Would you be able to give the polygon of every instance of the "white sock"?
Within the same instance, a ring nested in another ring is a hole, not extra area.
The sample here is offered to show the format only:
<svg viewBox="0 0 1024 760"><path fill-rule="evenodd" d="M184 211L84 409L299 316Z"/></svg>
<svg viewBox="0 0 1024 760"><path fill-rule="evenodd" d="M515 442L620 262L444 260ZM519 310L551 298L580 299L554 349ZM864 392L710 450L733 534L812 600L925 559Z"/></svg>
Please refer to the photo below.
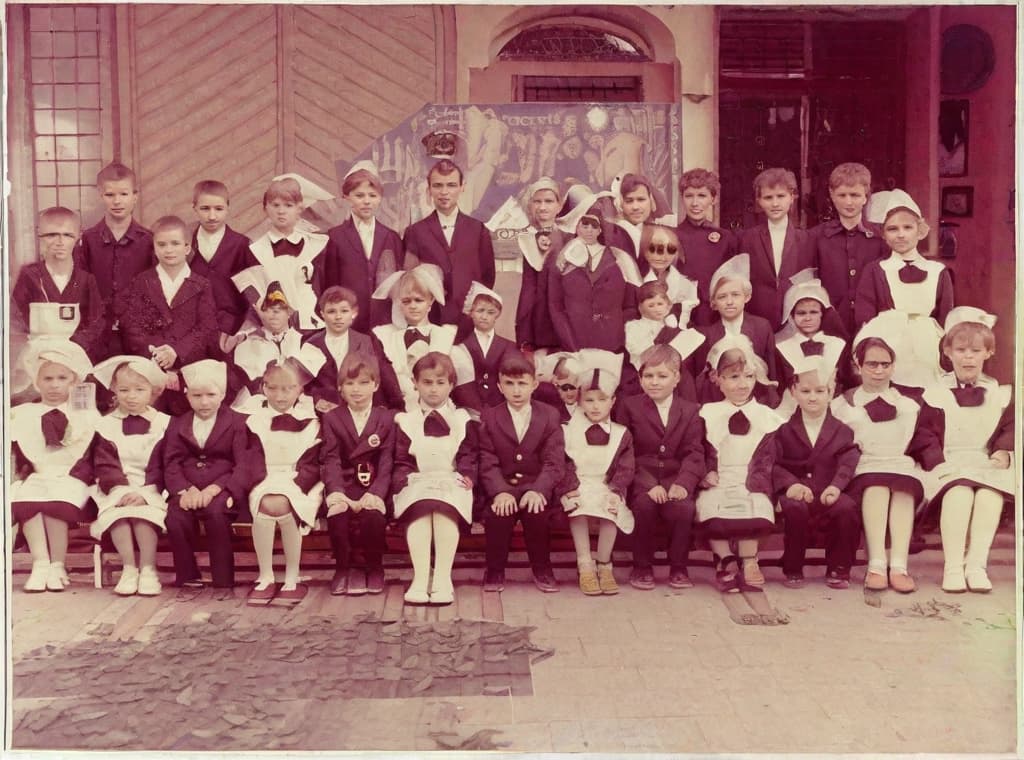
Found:
<svg viewBox="0 0 1024 760"><path fill-rule="evenodd" d="M281 532L282 546L285 559L285 571L283 587L286 590L293 590L298 582L301 555L302 537L294 515L290 514L279 518L277 522Z"/></svg>
<svg viewBox="0 0 1024 760"><path fill-rule="evenodd" d="M967 569L985 569L987 565L988 555L998 527L1004 500L1002 495L990 489L982 488L976 491L974 495L974 504L970 528L970 543L965 562Z"/></svg>
<svg viewBox="0 0 1024 760"><path fill-rule="evenodd" d="M890 490L882 486L870 486L864 492L862 502L862 512L868 561L868 572L875 572L886 575L888 567L888 563L886 558L885 543L889 512Z"/></svg>
<svg viewBox="0 0 1024 760"><path fill-rule="evenodd" d="M435 553L434 577L432 587L435 592L450 590L453 585L451 577L453 564L459 540L459 528L456 522L449 516L436 512L432 516L433 538Z"/></svg>
<svg viewBox="0 0 1024 760"><path fill-rule="evenodd" d="M259 574L256 587L261 590L274 583L273 556L273 547L277 521L274 517L258 512L253 520L252 529L253 544L257 559Z"/></svg>
<svg viewBox="0 0 1024 760"><path fill-rule="evenodd" d="M905 492L893 492L891 497L889 515L890 549L890 568L898 572L906 573L908 565L909 546L913 528L914 514L914 505L913 497Z"/></svg>
<svg viewBox="0 0 1024 760"><path fill-rule="evenodd" d="M965 552L974 496L973 490L966 486L953 486L943 496L940 517L940 530L944 559L945 571L963 571Z"/></svg>
<svg viewBox="0 0 1024 760"><path fill-rule="evenodd" d="M589 524L589 518L584 516L570 517L569 521L571 534L577 557L578 568L582 571L593 571L595 567L591 551Z"/></svg>
<svg viewBox="0 0 1024 760"><path fill-rule="evenodd" d="M426 594L429 587L430 561L431 546L433 538L433 526L432 515L425 515L414 520L407 525L406 532L406 537L413 569L413 577L410 590Z"/></svg>

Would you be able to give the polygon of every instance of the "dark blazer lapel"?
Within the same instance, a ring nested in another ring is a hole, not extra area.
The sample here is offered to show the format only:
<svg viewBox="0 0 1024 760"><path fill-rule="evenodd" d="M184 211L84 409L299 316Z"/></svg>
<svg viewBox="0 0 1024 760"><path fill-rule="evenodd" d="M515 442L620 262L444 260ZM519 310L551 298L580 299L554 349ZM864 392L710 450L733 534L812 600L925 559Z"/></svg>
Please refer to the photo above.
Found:
<svg viewBox="0 0 1024 760"><path fill-rule="evenodd" d="M176 309L188 300L196 296L203 289L199 282L191 273L184 281L172 300L171 309Z"/></svg>
<svg viewBox="0 0 1024 760"><path fill-rule="evenodd" d="M155 268L146 271L143 275L145 277L144 282L149 298L157 307L161 311L161 315L166 319L170 320L172 315L171 308L168 304L164 295L160 281ZM177 296L173 300L177 300Z"/></svg>
<svg viewBox="0 0 1024 760"><path fill-rule="evenodd" d="M350 459L365 455L379 448L380 443L377 447L369 445L369 439L375 434L379 440L383 440L382 411L376 407L372 409L361 435L356 433L355 426L350 413L346 407L343 417L343 423L347 434L351 435L352 439L355 443L350 454Z"/></svg>
<svg viewBox="0 0 1024 760"><path fill-rule="evenodd" d="M673 399L670 407L669 414L668 423L665 429L666 434L679 428L683 409L683 404L682 400L673 394Z"/></svg>
<svg viewBox="0 0 1024 760"><path fill-rule="evenodd" d="M230 426L230 416L229 411L222 406L218 411L216 419L203 449L209 449L213 447L218 439L227 431ZM191 431L191 424L189 428Z"/></svg>
<svg viewBox="0 0 1024 760"><path fill-rule="evenodd" d="M353 447L352 455L357 453L355 450L358 446L361 436L357 434L351 412L343 403L341 411L339 415L342 431L351 441L356 442L356 446ZM365 429L364 434L370 426L373 416L372 410Z"/></svg>
<svg viewBox="0 0 1024 760"><path fill-rule="evenodd" d="M775 270L773 250L770 232L766 223L758 226L758 239L761 250L760 255L765 259L768 269L775 277L778 281L778 274Z"/></svg>
<svg viewBox="0 0 1024 760"><path fill-rule="evenodd" d="M373 350L372 343L368 335L353 331L349 331L349 353L357 352L366 355L373 355Z"/></svg>
<svg viewBox="0 0 1024 760"><path fill-rule="evenodd" d="M783 244L783 251L781 259L780 271L777 278L779 282L789 282L789 277L796 273L794 267L800 263L796 261L797 251L797 247L796 238L797 232L793 223L789 222Z"/></svg>
<svg viewBox="0 0 1024 760"><path fill-rule="evenodd" d="M484 354L474 331L470 333L464 341L464 345L466 349L470 354L473 360L475 365L482 364L485 358ZM492 347L495 340L492 337Z"/></svg>
<svg viewBox="0 0 1024 760"><path fill-rule="evenodd" d="M362 241L356 228L351 216L342 223L341 231L342 235L353 250L360 254L360 255L365 260L365 254L363 250Z"/></svg>
<svg viewBox="0 0 1024 760"><path fill-rule="evenodd" d="M831 441L839 431L839 424L830 411L826 411L826 415L817 439L812 449L827 449L830 445Z"/></svg>
<svg viewBox="0 0 1024 760"><path fill-rule="evenodd" d="M543 444L542 438L543 434L542 414L537 407L538 402L531 401L531 417L521 443L517 437L514 424L507 404L502 404L496 418L502 431L509 439L514 447L519 447L526 451L539 451Z"/></svg>
<svg viewBox="0 0 1024 760"><path fill-rule="evenodd" d="M453 246L449 245L445 237L437 211L435 210L426 220L426 224L438 243L444 255L438 263L447 273L451 268L450 252ZM458 230L461 213L457 217L455 228L453 232L452 240L454 244Z"/></svg>
<svg viewBox="0 0 1024 760"><path fill-rule="evenodd" d="M387 233L386 229L380 222L376 222L375 225L370 258L368 264L370 271L377 271L384 248L384 244ZM392 253L397 256L397 250Z"/></svg>
<svg viewBox="0 0 1024 760"><path fill-rule="evenodd" d="M798 414L793 419L793 427L800 443L806 447L808 451L812 451L815 447L811 443L806 430L806 426L803 419L802 411L798 410ZM818 442L821 442L822 436L824 429L819 432Z"/></svg>
<svg viewBox="0 0 1024 760"><path fill-rule="evenodd" d="M190 449L197 451L201 450L197 440L194 435L193 426L195 420L195 416L194 412L190 411L182 418L181 436Z"/></svg>

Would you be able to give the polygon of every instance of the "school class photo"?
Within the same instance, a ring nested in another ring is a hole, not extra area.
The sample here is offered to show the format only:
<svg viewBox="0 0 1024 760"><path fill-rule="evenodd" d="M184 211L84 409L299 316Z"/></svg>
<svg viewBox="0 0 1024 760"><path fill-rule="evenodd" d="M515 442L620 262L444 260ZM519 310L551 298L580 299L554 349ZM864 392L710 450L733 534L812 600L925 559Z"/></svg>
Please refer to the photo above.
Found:
<svg viewBox="0 0 1024 760"><path fill-rule="evenodd" d="M406 608L447 609L467 585L497 599L510 587L553 598L591 597L596 620L605 596L669 593L683 601L702 586L761 615L778 615L789 593L808 588L881 599L970 599L1016 579L989 567L993 543L1015 540L1014 279L1012 65L996 9L892 9L849 22L779 9L770 43L742 48L764 19L741 8L650 7L646 32L620 12L587 8L546 22L544 8L415 6L377 10L416 30L403 57L392 41L326 40L324 30L361 14L344 6L9 6L8 398L11 589L24 610L33 596L74 592L300 610L311 598L397 596ZM253 29L237 46L278 48L277 58L247 53L245 78L231 68L240 51L218 44L227 16ZM194 49L170 53L169 29L202 29ZM686 47L700 33L715 37L716 56ZM351 78L359 55L390 61ZM990 56L985 67L960 50L971 43ZM865 59L867 66L835 42L846 34ZM917 23L943 28L937 38L918 38ZM469 66L434 51L450 45Z"/></svg>

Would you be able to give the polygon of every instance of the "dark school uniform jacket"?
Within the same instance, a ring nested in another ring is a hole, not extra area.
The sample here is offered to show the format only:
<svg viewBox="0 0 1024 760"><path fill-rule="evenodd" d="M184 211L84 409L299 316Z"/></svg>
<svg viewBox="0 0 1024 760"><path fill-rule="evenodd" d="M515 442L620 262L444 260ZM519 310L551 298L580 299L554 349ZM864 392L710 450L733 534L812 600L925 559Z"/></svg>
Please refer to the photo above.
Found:
<svg viewBox="0 0 1024 760"><path fill-rule="evenodd" d="M166 434L164 452L164 480L168 493L173 497L193 486L202 489L215 483L230 494L236 509L240 507L253 480L250 433L243 415L221 405L213 427L204 445L200 447L193 433L194 412L188 412L172 420Z"/></svg>
<svg viewBox="0 0 1024 760"><path fill-rule="evenodd" d="M477 281L490 288L495 284L495 258L490 233L481 221L460 212L457 216L450 246L446 241L437 212L433 211L429 216L410 226L405 230L404 243L406 255L414 257L415 261L406 262L405 268L410 268L416 263L431 263L439 266L443 272L446 301L444 307L435 302L429 318L435 323L460 325L460 336L473 327L469 319L462 310L472 282Z"/></svg>
<svg viewBox="0 0 1024 760"><path fill-rule="evenodd" d="M677 268L685 275L697 283L698 295L700 302L691 312L690 321L693 326L700 327L713 323L717 316L710 306L710 280L714 273L723 262L737 253L738 240L731 231L717 227L709 223L697 224L686 218L675 228L682 250L677 261Z"/></svg>
<svg viewBox="0 0 1024 760"><path fill-rule="evenodd" d="M541 402L531 400L531 419L520 443L507 404L501 404L484 410L481 417L479 474L481 485L488 498L492 499L501 493L511 493L518 502L527 491L537 491L551 503L556 486L564 479L566 458L563 432L558 413L554 408Z"/></svg>
<svg viewBox="0 0 1024 760"><path fill-rule="evenodd" d="M642 258L638 252L631 236L627 230L614 221L610 221L605 224L603 229L606 245L617 248L627 253L636 260Z"/></svg>
<svg viewBox="0 0 1024 760"><path fill-rule="evenodd" d="M395 433L394 412L378 407L372 409L362 433L357 434L351 414L347 406L342 405L322 417L322 445L320 451L320 475L325 487L325 494L336 492L343 493L348 499L359 499L368 492L386 500L389 496L393 469Z"/></svg>
<svg viewBox="0 0 1024 760"><path fill-rule="evenodd" d="M518 349L513 341L495 334L492 338L488 352L484 356L475 331L471 331L465 339L458 344L464 347L472 360L474 369L474 379L454 389L452 399L458 406L481 411L504 400L498 385L498 370L505 357L512 353L518 353Z"/></svg>
<svg viewBox="0 0 1024 760"><path fill-rule="evenodd" d="M151 356L149 346L169 345L178 353L174 366L178 368L210 356L217 329L215 304L209 280L194 273L189 274L169 305L165 299L157 273L155 267L138 275L121 295L118 315L126 351L141 356Z"/></svg>
<svg viewBox="0 0 1024 760"><path fill-rule="evenodd" d="M855 323L859 327L881 312L898 308L894 301L885 271L881 266L882 258L869 264L859 283L855 299L854 312ZM944 324L947 315L954 305L954 290L950 271L942 263L929 259L923 259L927 266L941 268L936 277L935 283L934 306L930 314L940 325ZM919 284L928 288L928 282Z"/></svg>
<svg viewBox="0 0 1024 760"><path fill-rule="evenodd" d="M611 250L606 246L595 272L564 262L564 269L560 270L558 264L552 267L549 274L548 295L549 312L562 350L576 351L582 348L598 348L616 352L623 352L625 341L625 322L636 317L636 289L625 280Z"/></svg>
<svg viewBox="0 0 1024 760"><path fill-rule="evenodd" d="M346 287L355 293L358 303L358 313L351 327L362 333L368 333L373 327L391 322L391 302L387 299L374 301L371 296L384 279L402 267L404 259L404 247L399 234L376 219L370 258L366 257L361 239L351 216L341 224L330 229L328 233L329 241L321 259L322 265L314 276L314 289L319 297L328 287L339 285Z"/></svg>
<svg viewBox="0 0 1024 760"><path fill-rule="evenodd" d="M230 278L248 266L250 238L225 225L224 234L212 258L208 261L200 254L198 246L198 227L193 231L189 266L194 273L208 279L211 285L217 311L216 319L218 331L232 336L241 326L249 305Z"/></svg>
<svg viewBox="0 0 1024 760"><path fill-rule="evenodd" d="M101 219L97 224L83 231L75 255L76 263L95 277L106 309L107 326L112 328L115 318L115 308L114 297L128 288L135 277L156 264L151 232L133 220L120 240L115 240L105 221Z"/></svg>
<svg viewBox="0 0 1024 760"><path fill-rule="evenodd" d="M767 319L775 329L782 323L782 306L785 293L791 285L790 278L798 272L812 265L811 249L808 243L807 231L799 228L790 219L784 240L780 271L776 274L769 226L764 222L743 232L738 243L738 253L748 252L750 256L750 279L752 287L752 296L744 311Z"/></svg>
<svg viewBox="0 0 1024 760"><path fill-rule="evenodd" d="M812 266L816 267L818 277L826 290L847 337L852 339L857 329L854 314L857 289L864 272L871 263L887 256L888 250L879 226L865 220L852 229L846 229L838 218L818 225L809 231L812 249Z"/></svg>
<svg viewBox="0 0 1024 760"><path fill-rule="evenodd" d="M551 246L539 268L524 256L520 293L516 311L515 328L516 343L521 347L528 346L534 348L556 348L558 344L558 337L550 316L548 302L548 279L558 253L573 236L556 228L550 231Z"/></svg>
<svg viewBox="0 0 1024 760"><path fill-rule="evenodd" d="M634 494L646 493L659 484L667 489L674 484L686 488L688 500L694 498L698 484L705 474L704 438L705 426L698 405L674 396L671 402L667 427L663 424L655 402L646 395L629 398L623 403L621 421L632 434L637 473L633 482Z"/></svg>
<svg viewBox="0 0 1024 760"><path fill-rule="evenodd" d="M325 361L317 375L306 387L306 392L313 398L314 403L324 400L336 404L342 404L338 389L338 374L340 365L326 346L326 327L303 338L303 342L312 345L324 355ZM348 334L348 353L358 353L376 358L377 352L372 337L350 328Z"/></svg>
<svg viewBox="0 0 1024 760"><path fill-rule="evenodd" d="M776 497L782 497L790 486L797 484L808 485L817 501L825 489L832 485L843 492L853 478L861 452L855 443L852 429L837 419L827 410L817 440L811 445L804 422L802 411L798 408L789 420L777 429L772 437L774 460L772 471L772 482Z"/></svg>
<svg viewBox="0 0 1024 760"><path fill-rule="evenodd" d="M76 264L63 291L59 290L43 262L33 262L23 266L13 289L11 316L17 326L27 334L30 330L30 304L42 302L65 304L78 304L80 320L71 340L81 346L94 362L102 359L102 341L107 324L102 296L95 278L92 274Z"/></svg>

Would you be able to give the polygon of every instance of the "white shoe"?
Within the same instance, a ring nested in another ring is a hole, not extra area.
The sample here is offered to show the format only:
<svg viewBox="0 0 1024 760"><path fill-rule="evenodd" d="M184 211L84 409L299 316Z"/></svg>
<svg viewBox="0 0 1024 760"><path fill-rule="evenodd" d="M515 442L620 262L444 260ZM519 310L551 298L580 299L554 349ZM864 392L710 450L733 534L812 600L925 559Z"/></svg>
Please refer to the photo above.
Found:
<svg viewBox="0 0 1024 760"><path fill-rule="evenodd" d="M51 562L48 571L46 581L46 587L47 591L62 592L70 583L65 567L64 562Z"/></svg>
<svg viewBox="0 0 1024 760"><path fill-rule="evenodd" d="M424 589L420 589L411 587L404 593L404 601L413 604L428 604L431 600L431 595Z"/></svg>
<svg viewBox="0 0 1024 760"><path fill-rule="evenodd" d="M139 582L140 578L138 569L135 567L124 567L121 574L118 584L114 587L114 593L123 596L128 596L136 594L139 589Z"/></svg>
<svg viewBox="0 0 1024 760"><path fill-rule="evenodd" d="M38 593L47 590L47 581L50 570L50 562L46 560L33 561L32 570L29 577L24 585L24 591L31 593Z"/></svg>
<svg viewBox="0 0 1024 760"><path fill-rule="evenodd" d="M964 570L961 566L944 570L942 585L942 590L948 593L964 593L967 589L967 585Z"/></svg>
<svg viewBox="0 0 1024 760"><path fill-rule="evenodd" d="M138 593L143 596L155 596L160 594L162 590L162 585L158 575L154 567L143 567L140 572L138 579Z"/></svg>
<svg viewBox="0 0 1024 760"><path fill-rule="evenodd" d="M980 568L976 567L967 569L965 574L966 586L971 592L980 593L987 593L991 591L993 587L985 568Z"/></svg>

